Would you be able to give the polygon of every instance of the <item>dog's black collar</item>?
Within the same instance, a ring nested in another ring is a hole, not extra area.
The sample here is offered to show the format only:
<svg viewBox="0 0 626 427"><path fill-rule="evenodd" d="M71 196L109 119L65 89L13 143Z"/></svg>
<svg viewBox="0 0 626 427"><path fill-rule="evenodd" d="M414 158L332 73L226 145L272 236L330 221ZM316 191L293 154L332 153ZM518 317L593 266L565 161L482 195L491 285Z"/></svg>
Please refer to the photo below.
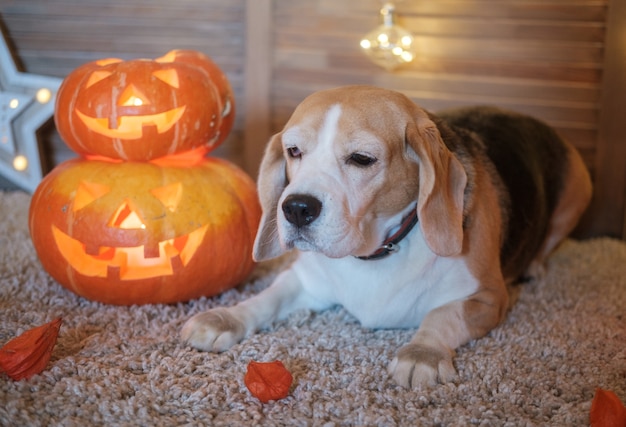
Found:
<svg viewBox="0 0 626 427"><path fill-rule="evenodd" d="M384 242L378 250L371 255L358 257L357 258L361 260L375 260L383 258L399 250L398 246L397 246L400 241L405 238L418 222L417 209L411 209L411 211L403 220L397 232L395 233Z"/></svg>

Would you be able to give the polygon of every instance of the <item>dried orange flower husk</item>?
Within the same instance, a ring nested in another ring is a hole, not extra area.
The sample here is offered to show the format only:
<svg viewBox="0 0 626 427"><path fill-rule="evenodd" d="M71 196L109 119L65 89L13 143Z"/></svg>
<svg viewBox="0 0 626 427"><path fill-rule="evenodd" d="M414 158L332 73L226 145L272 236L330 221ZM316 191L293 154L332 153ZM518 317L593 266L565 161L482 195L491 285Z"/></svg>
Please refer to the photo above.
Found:
<svg viewBox="0 0 626 427"><path fill-rule="evenodd" d="M51 322L34 328L27 331L6 343L0 350L0 371L4 371L8 376L14 380L19 380L30 377L43 371L51 357L52 351L56 343L62 319L59 318Z"/></svg>
<svg viewBox="0 0 626 427"><path fill-rule="evenodd" d="M590 425L593 427L603 427L626 426L626 408L615 393L609 390L604 390L598 387L595 394L590 411Z"/></svg>
<svg viewBox="0 0 626 427"><path fill-rule="evenodd" d="M251 361L248 366L244 379L245 384L253 396L257 397L261 402L266 403L272 400L277 400L287 397L293 380L291 373L286 369L282 362L278 361L271 362L259 362Z"/></svg>

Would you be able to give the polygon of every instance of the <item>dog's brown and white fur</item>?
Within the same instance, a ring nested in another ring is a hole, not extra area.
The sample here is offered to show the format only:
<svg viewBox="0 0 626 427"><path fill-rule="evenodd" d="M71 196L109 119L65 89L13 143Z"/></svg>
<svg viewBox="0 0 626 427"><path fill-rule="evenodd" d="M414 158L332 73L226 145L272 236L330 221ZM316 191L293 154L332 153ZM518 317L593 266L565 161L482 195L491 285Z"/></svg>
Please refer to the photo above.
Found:
<svg viewBox="0 0 626 427"><path fill-rule="evenodd" d="M367 328L419 328L411 341L401 348L388 367L395 382L409 388L453 380L456 373L452 360L456 348L491 331L503 318L508 307L507 286L525 275L538 275L547 256L572 230L591 199L591 181L579 154L544 124L526 116L485 107L458 110L436 116L424 111L400 93L367 86L351 86L314 93L298 106L283 130L271 139L262 162L258 183L263 215L253 251L257 261L275 257L293 248L299 251L296 261L263 292L233 307L219 308L194 316L183 327L182 338L198 350L223 351L263 327L300 309L323 310L340 303ZM388 256L365 260L416 210L418 223Z"/></svg>

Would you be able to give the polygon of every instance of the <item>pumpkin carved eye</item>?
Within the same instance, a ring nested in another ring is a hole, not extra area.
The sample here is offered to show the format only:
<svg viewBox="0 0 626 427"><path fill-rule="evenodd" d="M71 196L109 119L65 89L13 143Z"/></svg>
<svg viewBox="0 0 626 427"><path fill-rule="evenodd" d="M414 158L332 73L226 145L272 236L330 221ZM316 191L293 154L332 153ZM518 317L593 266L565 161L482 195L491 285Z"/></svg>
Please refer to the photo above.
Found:
<svg viewBox="0 0 626 427"><path fill-rule="evenodd" d="M158 70L153 72L152 75L170 86L178 89L180 85L178 74L177 70L171 69L165 70Z"/></svg>
<svg viewBox="0 0 626 427"><path fill-rule="evenodd" d="M73 213L81 209L110 192L110 187L106 185L82 181L77 188L72 207Z"/></svg>
<svg viewBox="0 0 626 427"><path fill-rule="evenodd" d="M111 76L112 72L104 70L99 70L101 71L94 71L90 76L85 86L88 88L105 79Z"/></svg>
<svg viewBox="0 0 626 427"><path fill-rule="evenodd" d="M129 200L127 198L115 212L108 225L110 227L125 229L145 229L146 227L137 210L133 208Z"/></svg>
<svg viewBox="0 0 626 427"><path fill-rule="evenodd" d="M150 190L151 194L156 198L171 212L175 212L182 197L183 190L182 183L178 182L176 183L161 187Z"/></svg>
<svg viewBox="0 0 626 427"><path fill-rule="evenodd" d="M121 160L146 161L201 148L208 152L224 141L233 125L235 105L232 89L223 71L205 55L195 51L175 50L155 60L141 59L125 61L113 57L88 63L68 75L57 95L55 114L55 123L61 137L78 154L89 156L94 155Z"/></svg>
<svg viewBox="0 0 626 427"><path fill-rule="evenodd" d="M138 89L134 84L129 84L124 90L120 96L117 103L121 106L139 106L150 105L150 103L147 96Z"/></svg>

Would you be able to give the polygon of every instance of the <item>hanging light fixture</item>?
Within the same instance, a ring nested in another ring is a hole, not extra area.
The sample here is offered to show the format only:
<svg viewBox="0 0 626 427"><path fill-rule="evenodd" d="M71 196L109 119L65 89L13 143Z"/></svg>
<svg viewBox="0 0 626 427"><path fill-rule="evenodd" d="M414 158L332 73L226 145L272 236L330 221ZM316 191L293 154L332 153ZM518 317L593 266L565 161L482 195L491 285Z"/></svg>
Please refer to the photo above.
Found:
<svg viewBox="0 0 626 427"><path fill-rule="evenodd" d="M382 24L370 32L361 40L360 45L362 49L374 63L390 71L404 64L409 63L414 59L413 42L413 37L410 32L395 23L395 7L393 3L389 2L385 2L380 10Z"/></svg>

